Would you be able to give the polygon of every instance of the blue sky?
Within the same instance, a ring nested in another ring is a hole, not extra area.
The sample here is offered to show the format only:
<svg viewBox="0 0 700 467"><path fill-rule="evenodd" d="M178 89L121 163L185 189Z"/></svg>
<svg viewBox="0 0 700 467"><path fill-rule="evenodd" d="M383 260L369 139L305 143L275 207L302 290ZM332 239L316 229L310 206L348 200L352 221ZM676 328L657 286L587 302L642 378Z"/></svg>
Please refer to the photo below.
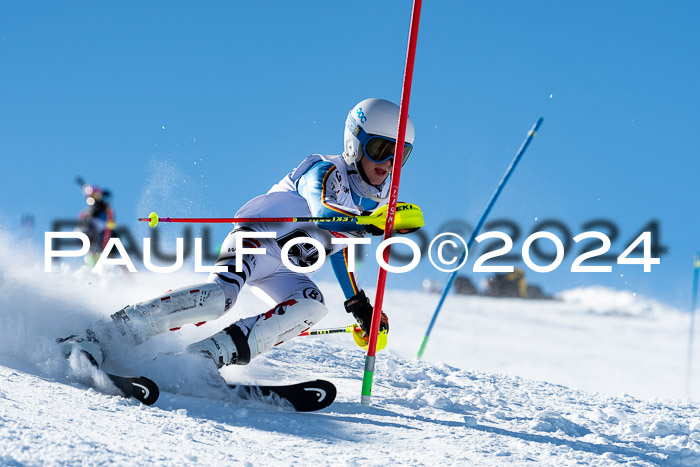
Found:
<svg viewBox="0 0 700 467"><path fill-rule="evenodd" d="M342 150L343 123L348 110L363 97L382 97L399 101L411 9L411 2L160 2L4 2L0 4L0 156L4 166L0 176L0 224L17 232L22 214L34 214L37 245L54 219L74 218L84 203L74 180L77 175L113 191L117 221L138 236L148 232L134 220L154 210L169 216L230 216L248 199L265 191L309 153L335 154ZM568 271L579 249L574 247L554 273L539 274L525 270L529 279L551 292L584 285L601 284L642 293L684 308L689 307L693 253L700 248L697 194L699 114L698 69L700 62L697 2L478 2L446 1L423 4L410 111L416 125L415 151L402 173L400 198L422 206L431 239L446 220L461 219L474 225L526 133L539 116L545 117L542 128L495 208L490 219L511 219L523 231L514 248L544 219L558 219L576 236L590 220L607 219L620 229L610 251L619 254L650 220L658 220L665 253L649 274L639 266L613 266L613 273L589 274ZM447 277L424 262L414 273L390 277L390 287L415 287L425 277L444 281ZM376 272L368 264L362 272L364 285L374 285ZM464 271L477 282L487 275L469 274L474 257ZM226 226L214 228L216 239L224 239Z"/></svg>

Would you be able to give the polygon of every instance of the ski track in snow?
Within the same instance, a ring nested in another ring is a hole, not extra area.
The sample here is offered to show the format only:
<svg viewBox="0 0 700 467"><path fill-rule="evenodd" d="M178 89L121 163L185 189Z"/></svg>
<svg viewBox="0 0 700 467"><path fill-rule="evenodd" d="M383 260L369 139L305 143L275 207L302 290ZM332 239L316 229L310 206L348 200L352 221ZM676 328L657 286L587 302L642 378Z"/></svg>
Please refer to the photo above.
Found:
<svg viewBox="0 0 700 467"><path fill-rule="evenodd" d="M457 369L446 365L387 358L379 360L373 394L374 405L367 409L358 404L363 356L353 349L317 342L300 342L275 350L256 365L285 379L321 375L339 385L338 400L322 413L303 414L167 393L151 408L134 401L0 366L3 389L0 395L0 461L6 464L82 463L129 465L151 463L249 463L253 465L308 463L349 465L506 463L531 461L541 464L605 464L630 461L638 465L668 464L697 465L700 460L700 413L694 404L645 402L632 398L618 398L581 392L547 383Z"/></svg>
<svg viewBox="0 0 700 467"><path fill-rule="evenodd" d="M151 464L334 465L460 465L485 464L700 465L700 406L677 395L684 369L682 358L668 364L683 349L685 316L656 302L607 289L578 289L562 294L563 302L528 302L451 296L437 324L424 361L415 361L415 350L436 302L436 296L387 290L385 309L391 318L390 346L378 355L370 409L359 403L365 352L357 348L346 335L296 339L277 347L245 367L227 367L221 372L228 381L291 382L319 378L331 380L339 389L334 405L317 413L295 413L278 408L218 399L215 391L202 398L189 395L206 391L196 359L152 357L162 352L182 350L189 342L203 338L239 317L233 313L199 328L187 325L179 332L156 337L137 348L122 348L117 341L107 348L114 370L151 376L164 390L152 408L108 393L110 389L94 390L83 383L96 375L76 359L69 362L60 357L52 339L76 331L130 303L206 278L201 275L93 274L81 268L57 266L55 274L45 274L40 259L15 259L11 241L0 237L0 451L0 465L88 464L141 465ZM319 328L348 324L336 285L322 284L330 312ZM264 310L264 305L247 292L234 309Z"/></svg>

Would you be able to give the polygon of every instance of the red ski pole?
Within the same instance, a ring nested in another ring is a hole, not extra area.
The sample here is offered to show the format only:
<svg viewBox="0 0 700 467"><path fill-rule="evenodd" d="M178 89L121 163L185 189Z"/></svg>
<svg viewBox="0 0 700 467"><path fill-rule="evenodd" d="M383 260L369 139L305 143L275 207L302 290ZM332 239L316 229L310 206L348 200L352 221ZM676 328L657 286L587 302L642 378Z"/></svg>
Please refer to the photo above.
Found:
<svg viewBox="0 0 700 467"><path fill-rule="evenodd" d="M308 330L303 332L298 335L300 336L310 336L332 334L360 332L363 330L356 324L352 324L344 327L324 329L312 330Z"/></svg>
<svg viewBox="0 0 700 467"><path fill-rule="evenodd" d="M239 217L225 218L221 217L213 218L181 218L159 217L156 212L151 212L149 217L137 219L142 222L148 222L150 227L155 228L160 222L171 223L275 223L292 222L296 223L313 222L350 222L362 225L372 225L379 228L384 229L386 224L386 206L378 209L368 215L324 217L263 217L247 218ZM409 229L424 226L422 212L418 206L407 203L398 203L402 207L398 221L394 220L392 214L392 225L399 229Z"/></svg>

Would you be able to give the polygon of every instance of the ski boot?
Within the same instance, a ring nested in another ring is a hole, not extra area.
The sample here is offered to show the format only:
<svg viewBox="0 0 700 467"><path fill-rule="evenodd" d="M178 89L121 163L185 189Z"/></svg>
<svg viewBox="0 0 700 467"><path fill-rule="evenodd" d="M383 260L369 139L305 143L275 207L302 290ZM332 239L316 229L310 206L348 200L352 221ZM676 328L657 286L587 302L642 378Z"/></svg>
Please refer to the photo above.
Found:
<svg viewBox="0 0 700 467"><path fill-rule="evenodd" d="M208 338L188 346L187 351L196 354L200 354L213 360L218 368L231 364L244 365L249 363L251 359L296 336L316 323L328 312L327 307L318 301L306 299L290 299L279 304L265 313L240 320Z"/></svg>
<svg viewBox="0 0 700 467"><path fill-rule="evenodd" d="M73 335L63 338L56 339L56 343L59 344L60 350L67 359L76 348L85 355L92 365L99 368L104 361L104 354L100 341L98 340L94 331L90 329L86 329L84 336Z"/></svg>

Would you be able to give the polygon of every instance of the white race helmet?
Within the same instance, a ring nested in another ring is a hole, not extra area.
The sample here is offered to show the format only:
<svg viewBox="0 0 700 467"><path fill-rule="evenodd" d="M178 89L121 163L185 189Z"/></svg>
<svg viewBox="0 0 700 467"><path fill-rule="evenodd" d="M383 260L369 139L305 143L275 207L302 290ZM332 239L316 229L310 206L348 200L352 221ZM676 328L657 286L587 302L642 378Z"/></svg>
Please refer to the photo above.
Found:
<svg viewBox="0 0 700 467"><path fill-rule="evenodd" d="M387 100L376 98L369 98L360 102L350 111L346 120L344 139L344 148L343 157L348 164L352 165L358 162L365 156L374 162L384 162L394 156L395 145L399 119L399 106ZM409 115L407 120L404 151L401 165L405 164L412 150L415 133L414 125Z"/></svg>

